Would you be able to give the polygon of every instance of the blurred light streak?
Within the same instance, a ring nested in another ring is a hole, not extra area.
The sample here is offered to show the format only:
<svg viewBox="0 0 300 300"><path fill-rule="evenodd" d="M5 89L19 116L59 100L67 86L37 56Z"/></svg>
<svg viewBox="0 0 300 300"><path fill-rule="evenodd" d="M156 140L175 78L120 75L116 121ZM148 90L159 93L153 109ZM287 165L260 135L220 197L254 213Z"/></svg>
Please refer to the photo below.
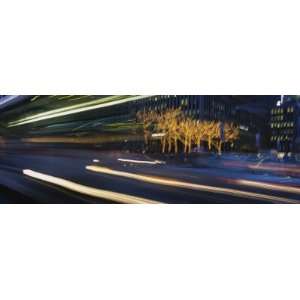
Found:
<svg viewBox="0 0 300 300"><path fill-rule="evenodd" d="M149 183L157 184L174 187L194 190L212 193L223 194L238 197L244 197L249 199L262 200L270 201L278 203L299 203L299 201L282 197L275 196L258 193L244 191L228 188L217 187L213 186L203 185L185 182L171 179L167 179L145 175L140 175L132 173L114 170L107 168L96 166L86 166L87 170L110 175L119 176L132 179Z"/></svg>
<svg viewBox="0 0 300 300"><path fill-rule="evenodd" d="M153 165L160 164L165 164L165 162L157 160L153 161L136 160L128 159L118 158L118 161L125 162L127 162L139 164L149 164Z"/></svg>
<svg viewBox="0 0 300 300"><path fill-rule="evenodd" d="M275 165L273 162L272 164L266 165L254 166L256 165L249 165L249 168L253 170L260 170L267 171L282 172L288 174L300 174L300 170L299 170L297 165L285 166L287 165Z"/></svg>
<svg viewBox="0 0 300 300"><path fill-rule="evenodd" d="M93 159L93 162L97 163L101 162L97 159Z"/></svg>
<svg viewBox="0 0 300 300"><path fill-rule="evenodd" d="M114 97L117 97L115 96L110 96L112 97L108 97L82 103L79 104L66 106L59 108L47 111L33 115L14 121L11 122L12 124L32 119L39 117L45 116L57 113L62 112L73 109L84 107L91 105L99 104L110 101L114 101ZM50 95L49 98L51 97Z"/></svg>
<svg viewBox="0 0 300 300"><path fill-rule="evenodd" d="M257 164L245 162L225 162L223 163L224 167L229 167L229 168L233 167L235 168L250 169L254 171L270 171L276 173L286 174L289 175L289 174L294 175L299 175L300 171L299 167L295 164L285 165L278 163L264 163L260 162Z"/></svg>
<svg viewBox="0 0 300 300"><path fill-rule="evenodd" d="M101 135L89 137L59 136L48 136L40 137L24 138L20 140L24 143L63 143L70 144L68 143L75 144L100 144L114 142L123 142L125 137L130 141L137 141L141 140L140 136L136 135L132 135L130 136L123 134L119 134L117 135Z"/></svg>
<svg viewBox="0 0 300 300"><path fill-rule="evenodd" d="M108 101L108 99L103 99L92 101L80 104L53 110L47 112L41 113L15 121L9 123L7 127L13 127L36 122L43 120L70 115L97 109L102 108L123 104L129 102L140 100L150 96L141 96L129 97L124 99L118 100L114 100ZM102 103L99 103L100 100L102 101Z"/></svg>
<svg viewBox="0 0 300 300"><path fill-rule="evenodd" d="M26 169L23 170L23 174L39 180L54 184L54 185L59 186L72 191L89 196L97 198L104 199L120 203L131 204L158 204L161 202L154 201L149 199L138 197L133 196L125 194L108 191L87 186L70 181L62 178L56 177Z"/></svg>
<svg viewBox="0 0 300 300"><path fill-rule="evenodd" d="M4 96L1 100L0 98L0 106L1 106L8 103L12 102L19 96L13 95L9 95L5 97Z"/></svg>
<svg viewBox="0 0 300 300"><path fill-rule="evenodd" d="M232 180L239 184L248 186L261 188L263 189L280 191L290 193L300 194L300 188L289 186L285 186L274 184L267 183L254 181L244 180Z"/></svg>

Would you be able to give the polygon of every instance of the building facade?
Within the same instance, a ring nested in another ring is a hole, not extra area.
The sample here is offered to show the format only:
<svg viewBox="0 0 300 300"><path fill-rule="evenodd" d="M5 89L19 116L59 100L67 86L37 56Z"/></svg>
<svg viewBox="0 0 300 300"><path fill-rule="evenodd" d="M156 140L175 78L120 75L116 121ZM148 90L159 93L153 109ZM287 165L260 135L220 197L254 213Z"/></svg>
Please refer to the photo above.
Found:
<svg viewBox="0 0 300 300"><path fill-rule="evenodd" d="M213 96L191 95L154 95L147 98L143 100L136 102L136 106L135 110L149 110L162 111L166 109L173 108L181 108L184 114L195 118L213 120L224 121L232 118L232 103L228 97L224 96Z"/></svg>
<svg viewBox="0 0 300 300"><path fill-rule="evenodd" d="M300 152L300 99L295 96L287 96L277 103L271 110L270 126L271 130L271 135L270 139L272 148L277 150L281 152Z"/></svg>
<svg viewBox="0 0 300 300"><path fill-rule="evenodd" d="M185 114L196 119L207 120L212 120L224 122L232 122L240 127L241 135L243 136L244 144L248 144L249 151L259 148L269 148L269 142L270 133L269 122L269 114L270 108L276 99L280 99L280 96L238 96L204 95L154 95L147 98L136 103L135 112L139 110L150 110L162 111L168 108L176 108L180 107Z"/></svg>

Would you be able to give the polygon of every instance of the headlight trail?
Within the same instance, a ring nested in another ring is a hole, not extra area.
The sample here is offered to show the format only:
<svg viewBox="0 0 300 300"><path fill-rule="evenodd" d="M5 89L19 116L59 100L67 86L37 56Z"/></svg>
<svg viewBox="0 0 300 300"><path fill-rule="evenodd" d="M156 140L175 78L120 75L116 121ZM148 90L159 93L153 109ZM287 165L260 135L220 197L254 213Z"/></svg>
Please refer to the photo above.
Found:
<svg viewBox="0 0 300 300"><path fill-rule="evenodd" d="M170 179L159 178L146 175L142 175L126 172L114 170L108 168L90 165L85 167L87 168L85 169L95 172L111 175L123 177L145 182L149 183L162 185L193 190L221 194L228 195L236 197L244 197L250 199L271 201L277 203L288 203L290 204L295 203L299 203L299 201L282 197L275 196L258 193L250 192L228 188L217 187L213 186L196 184L187 182Z"/></svg>
<svg viewBox="0 0 300 300"><path fill-rule="evenodd" d="M271 171L285 173L289 174L290 173L296 174L300 174L300 170L298 169L297 165L289 166L282 165L276 164L278 165L271 164L273 165L249 165L249 168L255 170Z"/></svg>
<svg viewBox="0 0 300 300"><path fill-rule="evenodd" d="M23 174L42 181L53 184L72 191L89 196L97 198L104 199L112 201L119 203L132 204L159 204L160 202L140 197L137 197L125 194L108 191L87 186L70 181L62 178L56 177L26 169L23 170Z"/></svg>
<svg viewBox="0 0 300 300"><path fill-rule="evenodd" d="M49 119L70 115L97 109L102 108L123 104L129 102L140 100L150 96L136 96L134 97L129 97L124 99L118 100L112 100L108 101L107 99L101 99L102 103L99 103L99 100L92 101L76 105L66 107L59 109L57 109L42 113L38 114L11 122L8 125L8 127L13 127L27 124ZM95 104L95 102L98 103L99 104ZM104 103L102 102L107 101Z"/></svg>
<svg viewBox="0 0 300 300"><path fill-rule="evenodd" d="M263 189L280 191L290 193L300 194L300 188L289 186L285 186L267 183L254 181L244 180L234 180L232 181L239 183L237 184L244 185L254 187L262 188Z"/></svg>
<svg viewBox="0 0 300 300"><path fill-rule="evenodd" d="M138 164L149 164L154 165L159 164L163 164L166 162L155 160L156 161L152 161L136 160L128 159L118 158L118 161L125 162L133 163Z"/></svg>

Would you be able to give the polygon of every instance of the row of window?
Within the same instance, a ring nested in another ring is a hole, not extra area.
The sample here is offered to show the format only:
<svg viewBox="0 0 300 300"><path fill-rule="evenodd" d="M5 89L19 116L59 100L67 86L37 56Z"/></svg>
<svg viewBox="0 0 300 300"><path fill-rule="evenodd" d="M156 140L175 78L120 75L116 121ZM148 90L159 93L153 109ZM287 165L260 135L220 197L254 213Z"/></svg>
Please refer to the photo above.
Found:
<svg viewBox="0 0 300 300"><path fill-rule="evenodd" d="M294 127L294 122L283 122L281 123L271 123L271 128L283 128L290 127Z"/></svg>
<svg viewBox="0 0 300 300"><path fill-rule="evenodd" d="M271 114L274 115L278 114L282 114L284 113L284 109L282 108L275 108L271 110ZM294 112L294 108L292 105L290 108L289 106L286 110L287 113L292 113Z"/></svg>
<svg viewBox="0 0 300 300"><path fill-rule="evenodd" d="M293 140L292 137L287 136L283 136L283 135L281 136L273 136L271 137L271 141L291 141Z"/></svg>
<svg viewBox="0 0 300 300"><path fill-rule="evenodd" d="M200 114L201 111L211 117L216 117L216 118L221 116L230 115L231 111L231 106L220 102L213 99L212 96L166 96L153 96L138 103L138 107L145 107L146 109L163 110L167 108L173 108L180 107L188 114L193 115Z"/></svg>

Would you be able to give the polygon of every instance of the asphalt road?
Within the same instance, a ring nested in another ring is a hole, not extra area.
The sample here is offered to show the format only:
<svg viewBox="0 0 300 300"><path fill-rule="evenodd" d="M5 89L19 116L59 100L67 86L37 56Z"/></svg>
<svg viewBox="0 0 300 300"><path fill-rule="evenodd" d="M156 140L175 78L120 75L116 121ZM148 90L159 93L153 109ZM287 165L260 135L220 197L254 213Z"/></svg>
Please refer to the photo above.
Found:
<svg viewBox="0 0 300 300"><path fill-rule="evenodd" d="M174 165L158 163L143 155L117 151L102 151L92 150L37 147L26 146L17 148L1 148L0 153L0 203L153 203L192 203L296 203L300 202L300 189L294 185L292 189L280 185L270 186L245 184L241 185L238 179L232 179L232 175L235 170L228 170L228 177L224 171L208 169L196 169L183 165ZM246 174L236 172L236 178L246 176Z"/></svg>

